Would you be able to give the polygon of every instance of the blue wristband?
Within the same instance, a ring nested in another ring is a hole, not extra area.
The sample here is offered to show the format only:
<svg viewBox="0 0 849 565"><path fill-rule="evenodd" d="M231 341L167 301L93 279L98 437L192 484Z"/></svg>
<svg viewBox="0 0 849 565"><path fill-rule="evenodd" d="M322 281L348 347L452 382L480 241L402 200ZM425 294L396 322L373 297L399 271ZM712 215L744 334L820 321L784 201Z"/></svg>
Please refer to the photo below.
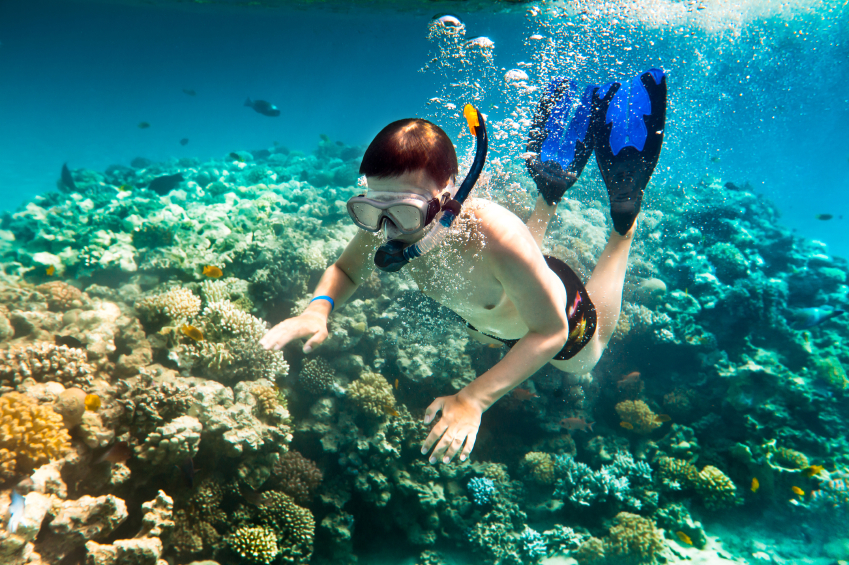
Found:
<svg viewBox="0 0 849 565"><path fill-rule="evenodd" d="M311 303L317 300L326 300L330 303L331 307L331 313L335 307L335 303L333 299L330 297L325 295L321 295L313 298L310 302Z"/></svg>

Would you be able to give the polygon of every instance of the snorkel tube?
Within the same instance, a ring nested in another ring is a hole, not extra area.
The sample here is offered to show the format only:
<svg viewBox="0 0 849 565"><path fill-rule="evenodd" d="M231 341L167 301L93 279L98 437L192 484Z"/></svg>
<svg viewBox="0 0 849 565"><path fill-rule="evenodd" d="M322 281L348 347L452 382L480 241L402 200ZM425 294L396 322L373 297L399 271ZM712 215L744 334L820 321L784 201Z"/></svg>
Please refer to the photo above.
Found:
<svg viewBox="0 0 849 565"><path fill-rule="evenodd" d="M418 242L409 246L398 240L390 240L380 246L375 255L374 261L376 266L384 272L395 272L399 270L411 260L428 253L442 242L454 220L459 216L460 208L476 183L484 165L488 148L488 139L484 119L481 113L469 103L464 108L464 114L471 132L476 137L476 152L474 160L466 177L459 188L454 198L446 203L442 208L441 214L431 230Z"/></svg>

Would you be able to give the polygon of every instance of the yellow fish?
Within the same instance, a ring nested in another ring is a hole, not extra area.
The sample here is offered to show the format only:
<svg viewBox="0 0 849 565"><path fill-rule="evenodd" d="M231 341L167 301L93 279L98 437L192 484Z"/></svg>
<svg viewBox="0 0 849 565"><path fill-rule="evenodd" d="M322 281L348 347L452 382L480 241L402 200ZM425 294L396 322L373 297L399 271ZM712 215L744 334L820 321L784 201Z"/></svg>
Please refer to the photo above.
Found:
<svg viewBox="0 0 849 565"><path fill-rule="evenodd" d="M676 535L679 539L682 542L688 545L693 545L693 543L691 539L687 534L682 531L675 531Z"/></svg>
<svg viewBox="0 0 849 565"><path fill-rule="evenodd" d="M753 493L758 491L759 487L759 482L757 478L753 478L752 481L750 489Z"/></svg>
<svg viewBox="0 0 849 565"><path fill-rule="evenodd" d="M800 496L804 496L804 491L800 488L796 486L792 486L791 489L796 495Z"/></svg>
<svg viewBox="0 0 849 565"><path fill-rule="evenodd" d="M47 267L45 273L46 271L46 275L51 276L53 276L55 273L55 267L51 265L52 266Z"/></svg>
<svg viewBox="0 0 849 565"><path fill-rule="evenodd" d="M101 406L101 401L100 397L96 394L89 394L85 397L84 402L87 411L94 411L98 410Z"/></svg>
<svg viewBox="0 0 849 565"><path fill-rule="evenodd" d="M805 469L804 473L806 477L812 477L824 471L824 467L817 465L813 465Z"/></svg>
<svg viewBox="0 0 849 565"><path fill-rule="evenodd" d="M234 152L230 152L229 157L233 160L239 162L245 162L244 158L238 154Z"/></svg>
<svg viewBox="0 0 849 565"><path fill-rule="evenodd" d="M219 278L223 275L223 271L218 267L210 265L203 266L202 274L208 277L213 278Z"/></svg>
<svg viewBox="0 0 849 565"><path fill-rule="evenodd" d="M668 422L672 420L671 416L670 416L666 414L660 414L655 416L655 421L661 423Z"/></svg>
<svg viewBox="0 0 849 565"><path fill-rule="evenodd" d="M499 348L503 346L500 344L493 344L495 343L487 345L490 348Z"/></svg>
<svg viewBox="0 0 849 565"><path fill-rule="evenodd" d="M133 188L131 185L125 184L120 185L117 190L121 192L125 192L129 191Z"/></svg>
<svg viewBox="0 0 849 565"><path fill-rule="evenodd" d="M395 390L398 390L399 384L399 380L396 378L394 382L394 386Z"/></svg>
<svg viewBox="0 0 849 565"><path fill-rule="evenodd" d="M634 427L631 423L624 421L620 422L620 424L621 427L629 430L633 430L635 428Z"/></svg>
<svg viewBox="0 0 849 565"><path fill-rule="evenodd" d="M182 333L193 340L198 341L203 341L204 337L201 330L191 325L184 325L179 329Z"/></svg>

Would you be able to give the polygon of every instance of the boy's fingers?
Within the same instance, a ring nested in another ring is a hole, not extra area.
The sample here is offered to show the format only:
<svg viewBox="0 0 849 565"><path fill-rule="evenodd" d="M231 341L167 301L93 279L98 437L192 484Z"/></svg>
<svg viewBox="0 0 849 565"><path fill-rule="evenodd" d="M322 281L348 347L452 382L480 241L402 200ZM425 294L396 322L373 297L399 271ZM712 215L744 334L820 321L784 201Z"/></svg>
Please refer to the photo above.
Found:
<svg viewBox="0 0 849 565"><path fill-rule="evenodd" d="M442 460L446 464L450 462L461 448L465 439L466 439L466 435L461 433L456 436L450 444Z"/></svg>
<svg viewBox="0 0 849 565"><path fill-rule="evenodd" d="M304 353L309 353L315 347L321 344L325 340L327 333L319 331L314 334L305 344L303 349Z"/></svg>
<svg viewBox="0 0 849 565"><path fill-rule="evenodd" d="M431 431L425 440L422 445L422 454L426 454L431 448L442 436L447 428L447 426L441 425L436 425Z"/></svg>
<svg viewBox="0 0 849 565"><path fill-rule="evenodd" d="M474 446L476 439L476 433L477 432L473 431L466 437L466 441L462 451L459 458L461 462L466 460L469 456Z"/></svg>
<svg viewBox="0 0 849 565"><path fill-rule="evenodd" d="M429 424L433 420L436 415L444 406L444 402L442 398L438 398L430 404L426 410L424 418L424 423Z"/></svg>

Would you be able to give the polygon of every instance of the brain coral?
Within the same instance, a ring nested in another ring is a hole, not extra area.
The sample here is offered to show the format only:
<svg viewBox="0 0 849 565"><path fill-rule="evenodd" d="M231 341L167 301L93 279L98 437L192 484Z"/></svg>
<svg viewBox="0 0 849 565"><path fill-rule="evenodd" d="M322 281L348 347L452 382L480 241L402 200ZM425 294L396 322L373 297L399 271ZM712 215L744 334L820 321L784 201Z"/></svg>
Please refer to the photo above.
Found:
<svg viewBox="0 0 849 565"><path fill-rule="evenodd" d="M633 431L639 434L648 434L663 424L657 420L657 416L652 411L646 403L640 400L627 400L616 404L615 409L624 423L626 422L633 426Z"/></svg>
<svg viewBox="0 0 849 565"><path fill-rule="evenodd" d="M395 400L391 386L381 374L365 372L349 386L347 395L351 402L364 412L375 417L380 417L394 412Z"/></svg>
<svg viewBox="0 0 849 565"><path fill-rule="evenodd" d="M53 281L37 286L35 289L47 298L48 308L53 311L64 311L69 309L82 307L83 303L83 294L79 289L61 281Z"/></svg>
<svg viewBox="0 0 849 565"><path fill-rule="evenodd" d="M20 345L0 354L0 384L11 386L18 385L26 378L32 378L40 382L55 381L65 384L72 383L84 389L91 384L90 379L91 368L87 362L87 356L84 350L59 346L46 342L34 344Z"/></svg>
<svg viewBox="0 0 849 565"><path fill-rule="evenodd" d="M10 455L15 459L15 470L20 474L26 474L50 460L63 457L70 448L70 438L63 426L63 418L49 406L39 406L36 400L26 395L15 392L10 392L0 397L0 461L4 461L3 469L7 472L11 470Z"/></svg>

